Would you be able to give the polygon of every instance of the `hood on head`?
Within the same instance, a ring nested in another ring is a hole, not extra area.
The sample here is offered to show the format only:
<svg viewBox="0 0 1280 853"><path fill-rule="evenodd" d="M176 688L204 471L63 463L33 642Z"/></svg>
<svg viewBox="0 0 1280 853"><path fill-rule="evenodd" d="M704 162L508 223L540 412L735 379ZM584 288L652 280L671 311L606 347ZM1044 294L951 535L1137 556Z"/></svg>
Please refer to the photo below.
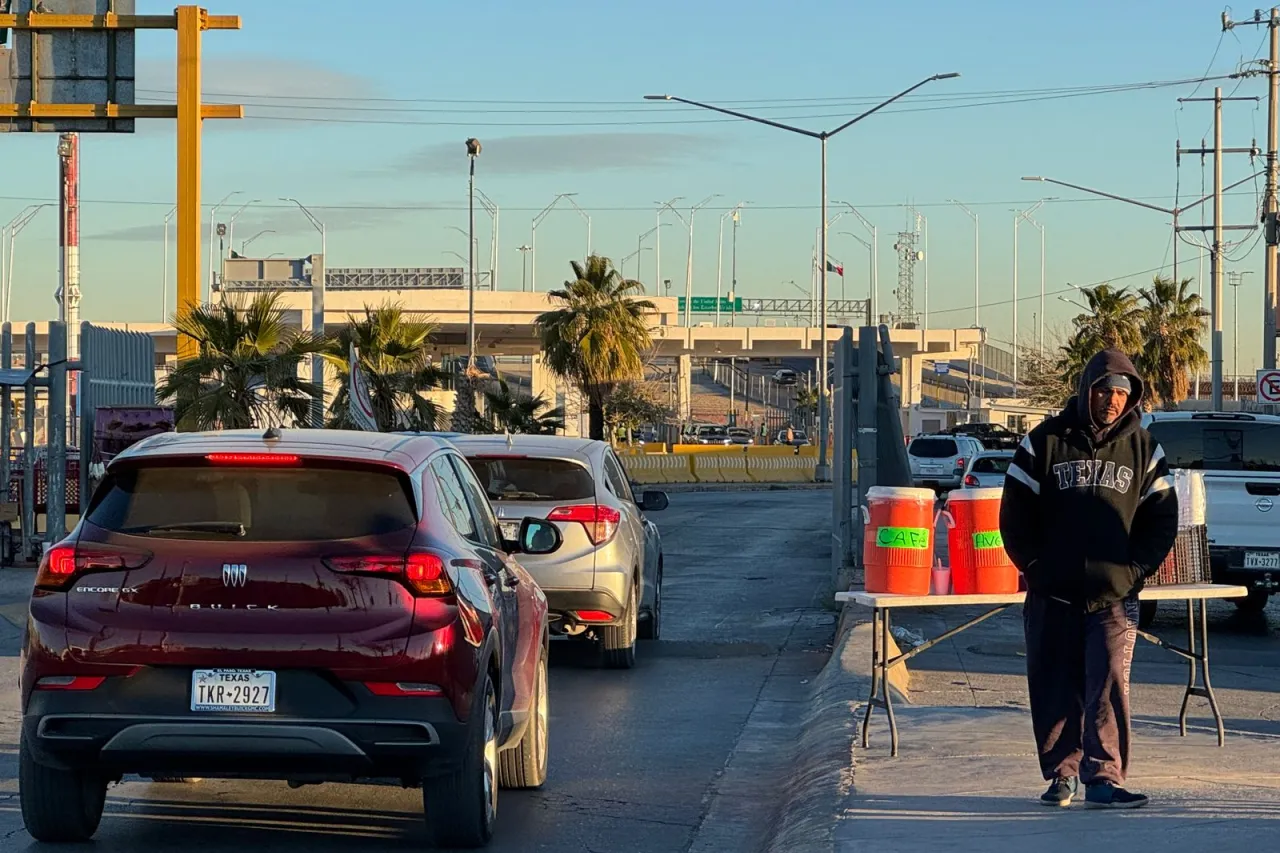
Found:
<svg viewBox="0 0 1280 853"><path fill-rule="evenodd" d="M1094 385L1108 375L1124 375L1129 379L1132 389L1125 408L1117 422L1128 415L1139 407L1145 395L1145 385L1129 357L1119 349L1109 348L1101 351L1091 358L1081 375L1078 385L1075 401L1078 415L1083 424L1093 424L1090 406L1090 392Z"/></svg>

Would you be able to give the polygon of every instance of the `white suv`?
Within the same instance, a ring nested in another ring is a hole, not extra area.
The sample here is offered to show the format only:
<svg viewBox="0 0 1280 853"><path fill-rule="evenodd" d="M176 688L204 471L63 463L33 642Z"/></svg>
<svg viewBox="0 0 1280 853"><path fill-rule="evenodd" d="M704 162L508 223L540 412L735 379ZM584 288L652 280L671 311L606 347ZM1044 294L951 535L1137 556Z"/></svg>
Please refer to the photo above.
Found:
<svg viewBox="0 0 1280 853"><path fill-rule="evenodd" d="M1207 531L1214 582L1244 584L1250 591L1249 597L1234 600L1243 611L1262 611L1272 593L1280 588L1280 416L1250 413L1194 412L1148 412L1141 421L1163 448L1170 468L1203 470Z"/></svg>
<svg viewBox="0 0 1280 853"><path fill-rule="evenodd" d="M976 455L985 451L984 445L977 439L970 436L943 434L920 435L911 440L907 450L913 482L916 487L931 487L938 491L960 487L967 464Z"/></svg>

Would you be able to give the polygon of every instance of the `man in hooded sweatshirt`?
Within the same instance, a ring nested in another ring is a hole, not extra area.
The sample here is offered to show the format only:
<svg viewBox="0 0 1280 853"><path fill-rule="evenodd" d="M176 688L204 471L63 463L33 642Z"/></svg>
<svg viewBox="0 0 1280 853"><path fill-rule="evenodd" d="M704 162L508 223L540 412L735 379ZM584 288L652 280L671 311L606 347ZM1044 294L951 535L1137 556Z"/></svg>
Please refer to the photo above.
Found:
<svg viewBox="0 0 1280 853"><path fill-rule="evenodd" d="M1041 771L1049 786L1040 801L1048 806L1069 806L1083 781L1086 807L1133 808L1147 804L1147 797L1122 788L1129 766L1131 741L1129 679L1138 619L1137 595L1147 578L1155 573L1176 539L1178 517L1177 498L1162 448L1140 424L1139 410L1145 386L1127 355L1108 348L1093 356L1081 376L1077 393L1062 412L1034 428L1021 442L1005 478L1000 524L1005 549L1025 578L1027 590L1024 612L1030 706Z"/></svg>

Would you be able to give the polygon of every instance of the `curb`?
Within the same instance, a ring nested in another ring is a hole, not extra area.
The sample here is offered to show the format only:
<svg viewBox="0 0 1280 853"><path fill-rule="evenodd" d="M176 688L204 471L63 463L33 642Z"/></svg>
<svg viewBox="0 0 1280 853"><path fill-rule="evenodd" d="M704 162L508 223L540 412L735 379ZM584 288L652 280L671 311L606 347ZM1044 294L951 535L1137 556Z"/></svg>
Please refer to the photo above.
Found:
<svg viewBox="0 0 1280 853"><path fill-rule="evenodd" d="M866 608L846 606L842 609L832 656L815 681L797 741L795 759L783 789L789 793L781 809L776 831L765 848L766 853L834 853L834 830L839 817L840 802L854 789L854 756L859 740L861 717L870 688L870 658L871 626ZM906 701L907 672L899 666L890 680L898 701ZM877 726L873 717L872 737L880 741L888 736L882 715ZM889 654L898 653L895 644Z"/></svg>

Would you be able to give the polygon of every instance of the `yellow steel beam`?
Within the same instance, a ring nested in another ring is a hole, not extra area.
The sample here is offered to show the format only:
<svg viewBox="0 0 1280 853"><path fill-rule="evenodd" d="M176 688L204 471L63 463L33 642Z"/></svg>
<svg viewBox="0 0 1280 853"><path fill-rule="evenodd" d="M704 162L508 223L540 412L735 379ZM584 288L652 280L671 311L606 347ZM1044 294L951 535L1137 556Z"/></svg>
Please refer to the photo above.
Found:
<svg viewBox="0 0 1280 853"><path fill-rule="evenodd" d="M6 104L0 103L0 119L27 119L38 120L61 119L127 119L178 118L179 111L176 105L153 104L137 105L111 104ZM202 106L202 119L239 119L244 117L244 107L240 105L210 104Z"/></svg>
<svg viewBox="0 0 1280 853"><path fill-rule="evenodd" d="M0 14L0 27L18 30L174 30L178 28L177 15L119 15L115 14L87 15L44 13L33 12L17 14ZM206 15L201 28L213 30L241 29L241 18L234 15Z"/></svg>
<svg viewBox="0 0 1280 853"><path fill-rule="evenodd" d="M177 25L177 75L176 82L178 107L177 124L177 288L176 308L179 315L199 306L202 280L200 257L201 241L201 158L202 116L201 31L208 22L208 17L204 10L193 6L180 6L176 9ZM195 357L198 353L196 341L188 336L180 336L176 346L179 361Z"/></svg>

